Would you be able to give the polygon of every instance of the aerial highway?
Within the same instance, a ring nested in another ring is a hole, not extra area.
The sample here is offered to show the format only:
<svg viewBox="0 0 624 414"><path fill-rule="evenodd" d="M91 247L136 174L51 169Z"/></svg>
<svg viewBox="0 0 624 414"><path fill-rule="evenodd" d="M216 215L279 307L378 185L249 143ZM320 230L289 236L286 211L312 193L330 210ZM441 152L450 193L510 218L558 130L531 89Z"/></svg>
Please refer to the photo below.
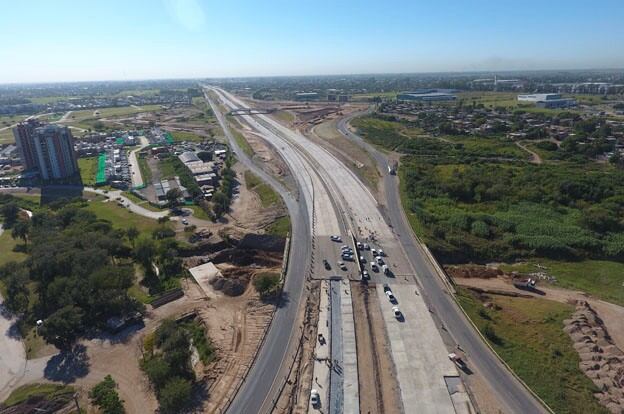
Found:
<svg viewBox="0 0 624 414"><path fill-rule="evenodd" d="M387 251L394 275L386 281L394 284L393 290L408 305L403 308L406 323L399 325L391 315L390 306L383 305L382 311L389 330L392 356L395 362L403 407L419 406L420 412L452 413L458 410L448 391L446 378L459 376L455 366L448 361L447 353L439 332L418 291L413 275L420 270L413 267L395 231L388 225L374 196L352 172L324 148L266 115L240 115L246 126L274 146L287 163L298 184L300 202L305 199L310 237L308 243L317 259L310 263L310 274L318 272L319 257L328 257L333 260L329 236L335 234L343 235L354 234L358 239L372 242ZM274 364L288 352L290 339L275 340L280 333L273 332L274 322L268 333L266 342L240 391L232 404L230 412L266 412L268 400L273 398L274 384L282 379L283 367ZM227 111L245 108L244 102L219 88L210 88ZM294 326L280 325L280 331L295 332ZM305 278L307 273L289 273L289 277ZM216 107L221 122L228 127ZM266 349L269 343L275 344L271 349ZM297 297L292 297L291 303L295 304ZM411 353L412 349L420 349L418 353ZM345 369L345 388L348 376Z"/></svg>
<svg viewBox="0 0 624 414"><path fill-rule="evenodd" d="M420 243L415 237L401 206L397 176L387 174L388 159L386 155L376 149L350 130L348 125L351 120L364 113L355 113L340 120L337 125L340 132L346 137L368 151L375 160L383 176L383 187L385 203L385 211L388 220L395 230L416 271L417 276L426 294L427 301L443 322L455 341L466 351L471 368L483 377L497 396L500 403L506 406L506 412L515 413L533 413L546 412L544 408L499 360L484 343L448 292L441 279L437 276Z"/></svg>

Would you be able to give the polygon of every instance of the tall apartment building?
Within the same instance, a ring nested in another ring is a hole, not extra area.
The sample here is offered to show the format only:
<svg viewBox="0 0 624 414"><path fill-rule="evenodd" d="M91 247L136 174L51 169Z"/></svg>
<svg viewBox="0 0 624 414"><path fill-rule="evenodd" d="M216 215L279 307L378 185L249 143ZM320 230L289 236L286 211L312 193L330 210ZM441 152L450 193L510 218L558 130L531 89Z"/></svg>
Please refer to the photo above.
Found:
<svg viewBox="0 0 624 414"><path fill-rule="evenodd" d="M17 125L13 130L15 139L24 168L28 170L37 169L42 180L59 179L69 177L77 173L78 169L72 134L67 127L51 124L43 124L35 120L28 120Z"/></svg>

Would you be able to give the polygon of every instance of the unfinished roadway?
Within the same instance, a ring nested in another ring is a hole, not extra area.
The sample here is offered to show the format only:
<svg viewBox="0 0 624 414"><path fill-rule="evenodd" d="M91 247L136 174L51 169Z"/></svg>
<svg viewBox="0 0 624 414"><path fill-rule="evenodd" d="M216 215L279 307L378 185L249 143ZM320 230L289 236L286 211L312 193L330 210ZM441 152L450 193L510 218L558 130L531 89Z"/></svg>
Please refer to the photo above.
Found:
<svg viewBox="0 0 624 414"><path fill-rule="evenodd" d="M404 412L435 413L447 413L466 412L470 409L465 393L456 391L455 383L460 380L455 365L448 360L447 352L437 328L416 288L416 276L410 261L396 235L384 219L376 200L363 183L343 164L326 150L299 133L291 130L270 117L260 114L240 116L245 126L262 137L276 149L288 164L300 187L300 197L305 198L311 220L309 224L312 237L311 246L316 259L312 266L312 273L320 272L318 264L325 254L331 254L334 249L328 235L352 232L358 240L370 242L383 249L388 255L387 261L392 266L392 277L385 278L384 282L390 284L400 300L404 317L403 321L395 319L387 301L381 301L379 312L383 312L396 370ZM212 88L226 109L233 110L247 107L242 101L221 89ZM340 336L343 356L350 354L343 347L352 342L344 338L345 333L352 335L351 329L343 329ZM340 408L345 412L360 412L356 402ZM263 412L251 409L262 407L248 403L237 407L246 407L251 412ZM343 390L349 381L346 372L340 385ZM254 393L247 392L236 397L249 399ZM345 278L358 273L349 268Z"/></svg>

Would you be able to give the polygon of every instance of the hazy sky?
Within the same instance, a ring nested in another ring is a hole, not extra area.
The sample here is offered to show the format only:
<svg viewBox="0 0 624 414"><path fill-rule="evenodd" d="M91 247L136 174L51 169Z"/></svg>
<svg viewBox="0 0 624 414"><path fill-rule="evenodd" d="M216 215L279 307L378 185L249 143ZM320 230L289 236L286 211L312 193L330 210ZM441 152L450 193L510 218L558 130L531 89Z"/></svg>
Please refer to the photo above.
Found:
<svg viewBox="0 0 624 414"><path fill-rule="evenodd" d="M85 80L243 76L486 70L624 68L624 0L532 0L518 1L442 0L380 1L265 0L261 1L239 0L74 0L2 0L0 20L0 83Z"/></svg>

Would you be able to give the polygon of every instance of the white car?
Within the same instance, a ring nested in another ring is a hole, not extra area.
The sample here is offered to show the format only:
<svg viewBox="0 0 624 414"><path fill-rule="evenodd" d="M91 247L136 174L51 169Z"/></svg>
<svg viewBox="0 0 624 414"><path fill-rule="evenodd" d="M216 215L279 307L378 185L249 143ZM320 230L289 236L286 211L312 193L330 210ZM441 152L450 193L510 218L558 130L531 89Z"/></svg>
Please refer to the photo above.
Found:
<svg viewBox="0 0 624 414"><path fill-rule="evenodd" d="M182 223L185 225L188 225L189 223L187 219L182 219Z"/></svg>
<svg viewBox="0 0 624 414"><path fill-rule="evenodd" d="M364 251L365 250L370 250L370 246L369 245L365 243L366 244L363 244Z"/></svg>
<svg viewBox="0 0 624 414"><path fill-rule="evenodd" d="M378 265L380 266L384 264L384 262L381 256L377 256L375 259Z"/></svg>
<svg viewBox="0 0 624 414"><path fill-rule="evenodd" d="M341 242L342 240L340 236L338 235L333 235L330 237L332 241L337 242Z"/></svg>
<svg viewBox="0 0 624 414"><path fill-rule="evenodd" d="M320 397L319 393L316 389L312 389L311 392L310 401L313 407L318 407L320 404Z"/></svg>
<svg viewBox="0 0 624 414"><path fill-rule="evenodd" d="M370 279L370 276L367 270L363 270L362 274L362 278L365 279Z"/></svg>
<svg viewBox="0 0 624 414"><path fill-rule="evenodd" d="M402 318L402 314L398 306L393 306L392 309L394 316L398 319Z"/></svg>
<svg viewBox="0 0 624 414"><path fill-rule="evenodd" d="M361 242L357 242L356 245L358 249L363 249L363 244Z"/></svg>
<svg viewBox="0 0 624 414"><path fill-rule="evenodd" d="M396 298L391 290L386 290L385 293L388 299L391 303L395 303L397 302Z"/></svg>
<svg viewBox="0 0 624 414"><path fill-rule="evenodd" d="M374 272L378 272L379 270L379 269L376 263L375 262L371 262L371 268Z"/></svg>
<svg viewBox="0 0 624 414"><path fill-rule="evenodd" d="M377 256L378 254L377 255L377 251L374 247L373 249L372 247L371 252L373 256Z"/></svg>
<svg viewBox="0 0 624 414"><path fill-rule="evenodd" d="M385 255L385 252L381 249L378 250L378 255L382 257L386 256Z"/></svg>
<svg viewBox="0 0 624 414"><path fill-rule="evenodd" d="M344 262L340 261L338 261L338 265L341 270L346 271L347 269L347 268Z"/></svg>

